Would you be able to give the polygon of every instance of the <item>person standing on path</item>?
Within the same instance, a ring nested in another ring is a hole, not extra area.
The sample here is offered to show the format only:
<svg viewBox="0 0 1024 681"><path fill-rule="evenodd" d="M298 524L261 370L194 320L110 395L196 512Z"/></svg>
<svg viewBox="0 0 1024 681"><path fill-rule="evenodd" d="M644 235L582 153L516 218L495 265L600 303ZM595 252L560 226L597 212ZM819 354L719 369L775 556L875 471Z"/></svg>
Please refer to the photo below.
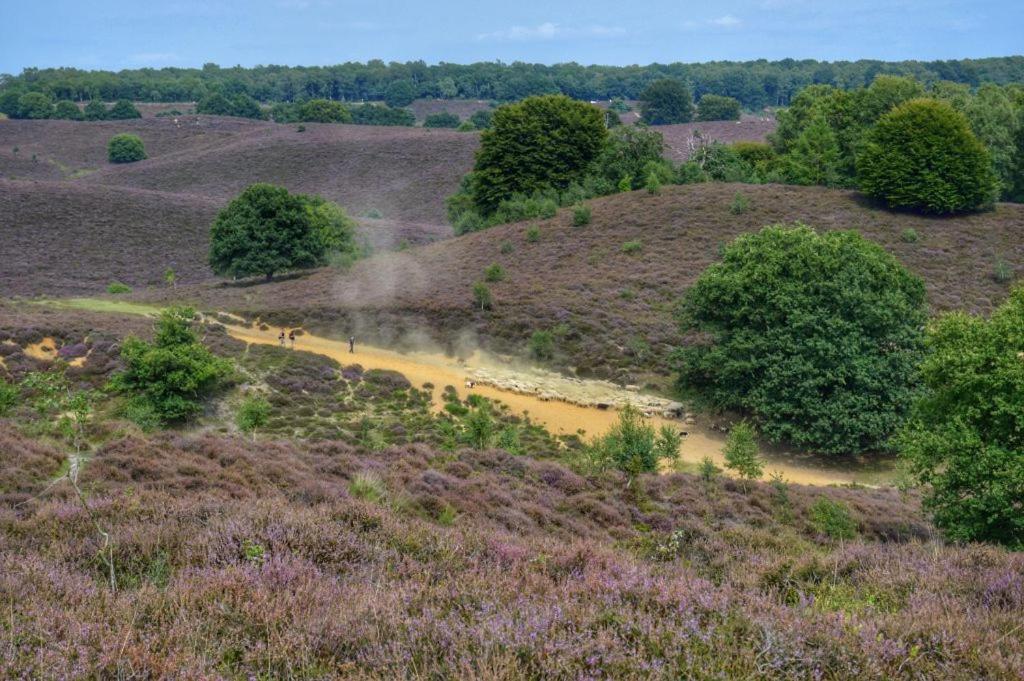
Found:
<svg viewBox="0 0 1024 681"><path fill-rule="evenodd" d="M285 330L283 329L282 328L278 337L279 341L281 347L285 347L286 341L286 337Z"/></svg>
<svg viewBox="0 0 1024 681"><path fill-rule="evenodd" d="M349 351L350 353L354 353L354 343L355 341L354 336L350 336L348 340L349 340Z"/></svg>
<svg viewBox="0 0 1024 681"><path fill-rule="evenodd" d="M294 330L291 330L288 336L290 343L292 349L294 349L295 341L295 334Z"/></svg>

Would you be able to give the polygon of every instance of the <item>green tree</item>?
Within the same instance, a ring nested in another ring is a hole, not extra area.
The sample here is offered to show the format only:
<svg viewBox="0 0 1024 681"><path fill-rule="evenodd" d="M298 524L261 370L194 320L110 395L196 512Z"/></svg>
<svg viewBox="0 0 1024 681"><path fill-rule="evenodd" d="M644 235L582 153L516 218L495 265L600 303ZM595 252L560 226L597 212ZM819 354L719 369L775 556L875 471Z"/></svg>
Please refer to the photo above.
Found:
<svg viewBox="0 0 1024 681"><path fill-rule="evenodd" d="M240 404L236 417L236 424L240 431L250 433L255 442L257 429L266 426L271 412L271 405L263 395L247 396Z"/></svg>
<svg viewBox="0 0 1024 681"><path fill-rule="evenodd" d="M68 100L61 100L56 103L51 117L55 119L74 120L83 120L83 113L75 103Z"/></svg>
<svg viewBox="0 0 1024 681"><path fill-rule="evenodd" d="M491 308L493 304L492 295L490 289L485 282L479 281L473 284L472 291L475 303L478 305L481 311L486 310Z"/></svg>
<svg viewBox="0 0 1024 681"><path fill-rule="evenodd" d="M89 101L84 108L83 113L85 120L92 121L105 120L107 117L107 108L102 101L94 99Z"/></svg>
<svg viewBox="0 0 1024 681"><path fill-rule="evenodd" d="M692 96L689 89L680 81L673 79L662 79L651 83L640 96L640 105L642 120L649 125L658 125L690 122L693 117L693 107Z"/></svg>
<svg viewBox="0 0 1024 681"><path fill-rule="evenodd" d="M48 95L38 92L30 92L21 96L18 100L17 115L12 117L26 119L46 119L52 116L54 109L54 104L52 99Z"/></svg>
<svg viewBox="0 0 1024 681"><path fill-rule="evenodd" d="M204 97L197 102L196 109L196 114L211 115L229 116L233 115L234 107L231 101L220 92L213 92Z"/></svg>
<svg viewBox="0 0 1024 681"><path fill-rule="evenodd" d="M389 107L398 108L407 106L413 102L416 97L416 93L413 84L407 80L395 80L387 88L384 95L384 101Z"/></svg>
<svg viewBox="0 0 1024 681"><path fill-rule="evenodd" d="M130 163L146 159L147 157L142 140L137 135L126 133L122 133L114 136L108 141L108 161L112 163Z"/></svg>
<svg viewBox="0 0 1024 681"><path fill-rule="evenodd" d="M190 308L169 308L162 312L156 323L155 338L152 343L131 336L122 345L121 356L126 368L111 379L111 389L151 407L162 423L179 422L190 418L201 412L203 399L210 395L231 373L230 362L213 356L199 340L190 326L196 312Z"/></svg>
<svg viewBox="0 0 1024 681"><path fill-rule="evenodd" d="M609 182L618 183L625 177L630 177L630 189L639 189L648 176L648 163L663 163L664 143L662 133L640 126L622 126L609 131L606 144L596 162L596 171Z"/></svg>
<svg viewBox="0 0 1024 681"><path fill-rule="evenodd" d="M975 135L986 148L991 156L993 169L999 181L999 189L1002 196L1010 197L1013 186L1016 180L1016 138L1020 124L1018 112L1015 108L1012 100L1005 90L992 84L985 84L980 87L975 96L970 99L964 112Z"/></svg>
<svg viewBox="0 0 1024 681"><path fill-rule="evenodd" d="M493 114L493 110L489 109L475 111L470 117L469 120L477 130L484 130L490 128L492 124Z"/></svg>
<svg viewBox="0 0 1024 681"><path fill-rule="evenodd" d="M132 102L126 99L122 99L117 101L111 109L107 111L106 118L112 120L123 120L141 118L141 114L133 104Z"/></svg>
<svg viewBox="0 0 1024 681"><path fill-rule="evenodd" d="M921 370L926 390L913 411L913 419L899 439L900 452L917 481L924 485L924 505L932 512L936 524L954 541L994 541L1016 548L1024 548L1024 286L1014 289L1009 299L987 319L957 312L940 317L930 325L927 335L928 353Z"/></svg>
<svg viewBox="0 0 1024 681"><path fill-rule="evenodd" d="M349 123L353 120L351 112L341 103L324 99L315 99L302 103L299 108L298 120L306 122L333 123Z"/></svg>
<svg viewBox="0 0 1024 681"><path fill-rule="evenodd" d="M485 216L493 213L501 202L517 194L529 195L547 189L565 190L569 184L582 178L603 147L607 133L600 110L588 104L559 95L529 97L521 102L500 107L495 111L491 128L481 133L481 146L477 155L471 190L475 204Z"/></svg>
<svg viewBox="0 0 1024 681"><path fill-rule="evenodd" d="M819 234L804 225L774 226L740 237L725 248L722 262L709 266L685 295L680 317L684 332L698 332L705 338L675 353L681 389L695 392L698 399L711 407L749 413L772 442L783 441L824 453L854 453L884 449L891 434L901 425L917 391L917 368L922 352L922 327L926 318L924 285L887 252L854 232L839 231Z"/></svg>
<svg viewBox="0 0 1024 681"><path fill-rule="evenodd" d="M441 112L429 115L424 119L423 127L428 128L455 128L459 127L460 119L457 115L449 112Z"/></svg>
<svg viewBox="0 0 1024 681"><path fill-rule="evenodd" d="M709 94L704 94L699 101L697 108L697 121L725 121L729 120L738 121L741 117L741 106L739 101L732 97Z"/></svg>
<svg viewBox="0 0 1024 681"><path fill-rule="evenodd" d="M220 211L212 227L209 262L215 273L224 276L248 276L263 274L269 281L276 272L322 266L333 250L344 249L351 241L351 224L340 209L321 198L290 194L286 189L268 184L253 184Z"/></svg>
<svg viewBox="0 0 1024 681"><path fill-rule="evenodd" d="M2 377L0 377L0 417L6 416L18 403L20 399L20 392L16 386L10 384Z"/></svg>
<svg viewBox="0 0 1024 681"><path fill-rule="evenodd" d="M918 99L904 103L882 117L869 134L863 152L857 156L857 173L860 189L869 195L883 200L892 207L917 209L930 213L950 213L974 209L993 201L997 180L993 171L990 154L971 132L966 119L948 104L934 100Z"/></svg>
<svg viewBox="0 0 1024 681"><path fill-rule="evenodd" d="M602 437L597 440L593 446L596 455L605 462L631 476L635 476L645 472L653 472L657 470L658 460L655 429L647 423L639 410L632 406L628 406L620 411L618 422Z"/></svg>
<svg viewBox="0 0 1024 681"><path fill-rule="evenodd" d="M787 180L795 184L834 186L839 183L840 147L835 134L823 116L816 116L797 138L783 161L783 172Z"/></svg>
<svg viewBox="0 0 1024 681"><path fill-rule="evenodd" d="M743 421L731 427L724 449L725 466L736 473L744 481L756 480L760 478L763 472L763 464L758 454L757 435L756 430L748 423Z"/></svg>

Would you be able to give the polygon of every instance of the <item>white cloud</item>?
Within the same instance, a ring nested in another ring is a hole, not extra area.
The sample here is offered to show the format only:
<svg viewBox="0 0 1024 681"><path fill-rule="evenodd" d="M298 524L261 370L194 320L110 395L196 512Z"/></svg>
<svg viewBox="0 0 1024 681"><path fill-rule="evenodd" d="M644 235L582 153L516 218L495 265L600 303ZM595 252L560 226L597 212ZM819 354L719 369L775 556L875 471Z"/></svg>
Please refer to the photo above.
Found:
<svg viewBox="0 0 1024 681"><path fill-rule="evenodd" d="M741 23L739 19L731 15L725 15L708 21L709 24L721 27L735 27Z"/></svg>
<svg viewBox="0 0 1024 681"><path fill-rule="evenodd" d="M477 41L511 41L515 42L544 41L558 39L594 37L600 38L617 36L625 33L625 28L594 25L583 27L564 27L554 22L545 22L535 26L513 26L504 30L479 34L475 37Z"/></svg>

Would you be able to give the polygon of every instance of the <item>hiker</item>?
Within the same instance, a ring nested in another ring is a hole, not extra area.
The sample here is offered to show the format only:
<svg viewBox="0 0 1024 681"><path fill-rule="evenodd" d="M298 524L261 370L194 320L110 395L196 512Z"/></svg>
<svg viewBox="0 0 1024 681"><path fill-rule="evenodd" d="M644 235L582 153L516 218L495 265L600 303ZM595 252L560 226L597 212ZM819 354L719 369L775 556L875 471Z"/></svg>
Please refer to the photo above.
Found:
<svg viewBox="0 0 1024 681"><path fill-rule="evenodd" d="M278 337L279 341L281 347L285 347L285 342L286 338L285 331L286 330L282 329Z"/></svg>
<svg viewBox="0 0 1024 681"><path fill-rule="evenodd" d="M349 344L349 351L350 353L354 353L354 343L355 341L354 336L350 336L348 340Z"/></svg>
<svg viewBox="0 0 1024 681"><path fill-rule="evenodd" d="M465 382L465 387L468 389L472 389L475 387L475 383L473 380L467 379Z"/></svg>
<svg viewBox="0 0 1024 681"><path fill-rule="evenodd" d="M290 342L291 348L294 349L295 341L295 333L292 329L289 333L288 338Z"/></svg>

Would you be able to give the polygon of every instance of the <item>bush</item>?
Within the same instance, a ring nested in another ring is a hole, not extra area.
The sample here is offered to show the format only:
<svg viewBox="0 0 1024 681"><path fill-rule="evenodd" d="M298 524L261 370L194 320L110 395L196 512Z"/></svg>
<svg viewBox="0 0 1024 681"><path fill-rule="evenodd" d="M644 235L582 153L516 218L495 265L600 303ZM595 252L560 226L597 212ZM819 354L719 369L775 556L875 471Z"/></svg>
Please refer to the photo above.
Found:
<svg viewBox="0 0 1024 681"><path fill-rule="evenodd" d="M1017 287L1006 302L987 319L957 312L940 317L930 325L927 335L928 354L921 368L925 390L914 409L913 418L899 440L899 450L913 477L924 486L924 503L937 525L954 541L993 541L1019 549L1024 548L1024 513L1020 510L1024 493L1024 287Z"/></svg>
<svg viewBox="0 0 1024 681"><path fill-rule="evenodd" d="M424 119L423 127L428 128L458 128L460 124L460 118L455 114L448 112L442 112L429 115Z"/></svg>
<svg viewBox="0 0 1024 681"><path fill-rule="evenodd" d="M252 433L254 440L257 429L265 426L270 417L271 406L265 397L258 395L246 397L240 405L236 417L236 424L241 431Z"/></svg>
<svg viewBox="0 0 1024 681"><path fill-rule="evenodd" d="M56 119L73 120L83 120L84 117L82 112L74 102L67 100L59 100L56 104L52 113L52 118Z"/></svg>
<svg viewBox="0 0 1024 681"><path fill-rule="evenodd" d="M704 94L699 101L697 108L697 121L738 121L741 117L741 105L739 101L732 97L709 94Z"/></svg>
<svg viewBox="0 0 1024 681"><path fill-rule="evenodd" d="M254 119L263 119L265 115L258 102L245 94L239 94L233 97L229 98L220 93L212 93L200 99L196 106L196 114L242 117Z"/></svg>
<svg viewBox="0 0 1024 681"><path fill-rule="evenodd" d="M364 104L351 109L352 123L362 125L393 126L415 126L415 116L408 110L386 106L368 104Z"/></svg>
<svg viewBox="0 0 1024 681"><path fill-rule="evenodd" d="M649 125L684 123L692 120L693 114L692 96L688 88L682 83L673 79L664 79L653 82L640 96L640 104L642 120Z"/></svg>
<svg viewBox="0 0 1024 681"><path fill-rule="evenodd" d="M574 208L573 213L573 225L578 227L587 225L591 222L592 214L591 208L585 205L581 205Z"/></svg>
<svg viewBox="0 0 1024 681"><path fill-rule="evenodd" d="M147 157L142 140L137 135L126 133L122 133L112 137L108 143L108 160L112 163L131 163L146 159Z"/></svg>
<svg viewBox="0 0 1024 681"><path fill-rule="evenodd" d="M396 80L389 84L385 91L384 100L388 107L397 108L408 106L414 101L416 94L413 84L407 80Z"/></svg>
<svg viewBox="0 0 1024 681"><path fill-rule="evenodd" d="M1010 282L1013 278L1013 269L1003 258L998 258L993 269L993 279L998 283L1004 284Z"/></svg>
<svg viewBox="0 0 1024 681"><path fill-rule="evenodd" d="M126 368L111 379L112 390L148 403L163 424L185 420L201 412L201 400L213 392L231 372L231 365L225 360L214 357L189 327L196 313L190 308L169 308L162 312L156 324L155 341L151 343L130 336L122 345L121 356Z"/></svg>
<svg viewBox="0 0 1024 681"><path fill-rule="evenodd" d="M52 98L43 93L37 92L31 92L21 96L18 100L16 114L12 118L31 119L48 119L53 115L54 105Z"/></svg>
<svg viewBox="0 0 1024 681"><path fill-rule="evenodd" d="M545 361L554 358L555 344L554 334L550 331L544 330L539 330L532 333L528 344L530 356L535 359Z"/></svg>
<svg viewBox="0 0 1024 681"><path fill-rule="evenodd" d="M475 303L478 305L481 311L492 309L493 301L490 289L484 281L478 281L473 286L472 292Z"/></svg>
<svg viewBox="0 0 1024 681"><path fill-rule="evenodd" d="M709 267L685 294L680 316L684 333L699 332L704 338L674 354L682 389L696 393L697 400L713 408L735 410L751 414L772 442L783 441L824 453L856 453L886 448L889 436L902 424L917 388L917 367L922 355L922 328L926 318L924 285L889 253L854 232L817 233L804 225L766 227L760 233L744 235L725 248L722 262Z"/></svg>
<svg viewBox="0 0 1024 681"><path fill-rule="evenodd" d="M555 190L562 191L575 181L582 180L587 170L601 151L607 134L600 110L584 102L576 101L561 95L530 97L517 103L500 107L494 114L492 127L481 134L481 145L472 176L471 193L476 206L484 216L494 213L502 202L518 194L528 196L539 191Z"/></svg>
<svg viewBox="0 0 1024 681"><path fill-rule="evenodd" d="M383 501L387 494L387 490L384 482L377 473L369 472L359 472L353 478L349 485L348 491L353 497L364 500L376 503Z"/></svg>
<svg viewBox="0 0 1024 681"><path fill-rule="evenodd" d="M527 228L526 233L525 232L526 241L530 243L535 243L539 241L540 237L540 232L539 227L535 225L532 225Z"/></svg>
<svg viewBox="0 0 1024 681"><path fill-rule="evenodd" d="M820 496L810 508L811 524L818 533L835 540L853 540L857 534L857 525L850 514L849 507L844 503L835 501L825 496Z"/></svg>
<svg viewBox="0 0 1024 681"><path fill-rule="evenodd" d="M141 114L131 101L124 99L117 101L114 105L106 114L106 118L110 120L124 120L141 118Z"/></svg>
<svg viewBox="0 0 1024 681"><path fill-rule="evenodd" d="M645 189L649 195L660 195L661 191L662 183L657 173L652 171L647 173L645 184Z"/></svg>
<svg viewBox="0 0 1024 681"><path fill-rule="evenodd" d="M857 175L860 189L870 196L884 200L891 207L916 209L929 213L943 214L975 209L991 202L995 197L997 183L989 153L971 132L966 118L946 103L933 100L919 99L906 102L885 115L869 133L863 151L857 157Z"/></svg>
<svg viewBox="0 0 1024 681"><path fill-rule="evenodd" d="M298 112L298 120L305 122L332 123L350 123L353 119L350 110L339 102L323 99L313 99L300 104Z"/></svg>
<svg viewBox="0 0 1024 681"><path fill-rule="evenodd" d="M653 472L657 470L659 449L665 450L665 446L657 447L655 430L635 407L629 405L620 411L618 421L606 435L597 439L591 446L595 458L603 465L609 465L631 476L636 476L645 472Z"/></svg>
<svg viewBox="0 0 1024 681"><path fill-rule="evenodd" d="M85 120L90 121L105 120L107 117L107 109L104 103L98 100L90 100L83 109L83 116Z"/></svg>
<svg viewBox="0 0 1024 681"><path fill-rule="evenodd" d="M491 128L494 113L493 110L488 109L484 110L479 110L473 113L468 119L477 130L485 130Z"/></svg>
<svg viewBox="0 0 1024 681"><path fill-rule="evenodd" d="M115 281L108 284L106 289L108 294L113 294L113 295L130 293L133 290L129 286L120 282Z"/></svg>
<svg viewBox="0 0 1024 681"><path fill-rule="evenodd" d="M756 431L751 425L744 421L735 425L730 431L725 444L724 453L726 467L734 471L743 480L755 480L761 477L763 470L763 464L758 454L757 436Z"/></svg>
<svg viewBox="0 0 1024 681"><path fill-rule="evenodd" d="M734 196L730 204L730 213L734 215L739 215L745 213L750 208L750 201L746 196L738 192Z"/></svg>
<svg viewBox="0 0 1024 681"><path fill-rule="evenodd" d="M293 195L283 188L267 184L253 184L220 211L211 229L209 263L215 273L224 276L248 276L262 274L269 280L276 272L322 266L335 254L354 254L357 249L352 236L354 224L340 207L317 196Z"/></svg>
<svg viewBox="0 0 1024 681"><path fill-rule="evenodd" d="M701 461L698 468L698 476L706 483L711 483L718 477L721 472L721 470L709 456L704 456Z"/></svg>
<svg viewBox="0 0 1024 681"><path fill-rule="evenodd" d="M500 264L494 263L485 268L485 281L490 282L498 282L504 279L505 275L504 269Z"/></svg>
<svg viewBox="0 0 1024 681"><path fill-rule="evenodd" d="M20 398L20 392L16 386L9 383L2 377L0 377L0 417L7 415L17 404Z"/></svg>
<svg viewBox="0 0 1024 681"><path fill-rule="evenodd" d="M641 240L633 240L622 243L621 252L628 255L636 254L642 251L643 246Z"/></svg>
<svg viewBox="0 0 1024 681"><path fill-rule="evenodd" d="M905 243L915 243L919 240L919 236L917 232L912 228L906 228L901 234L901 240Z"/></svg>

